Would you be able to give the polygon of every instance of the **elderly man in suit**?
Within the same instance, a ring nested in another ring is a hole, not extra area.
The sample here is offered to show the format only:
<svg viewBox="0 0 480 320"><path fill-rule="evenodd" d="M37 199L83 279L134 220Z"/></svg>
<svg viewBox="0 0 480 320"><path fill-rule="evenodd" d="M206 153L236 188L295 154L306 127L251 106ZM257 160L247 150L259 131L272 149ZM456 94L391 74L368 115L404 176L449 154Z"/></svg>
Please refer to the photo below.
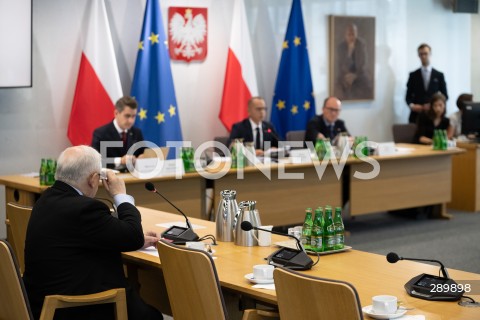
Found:
<svg viewBox="0 0 480 320"><path fill-rule="evenodd" d="M127 153L131 146L144 140L142 132L139 128L134 127L135 120L138 106L137 101L131 97L126 96L121 98L116 102L113 121L94 130L91 146L103 155L103 157L113 158L114 164L108 163L107 167L121 170L125 170L128 161L135 162L136 157L138 157L144 152L144 148L140 148L135 151L133 155L128 155ZM111 142L114 141L123 143L123 147L108 147L105 154L102 153L101 146L101 142Z"/></svg>
<svg viewBox="0 0 480 320"><path fill-rule="evenodd" d="M132 251L155 244L159 239L151 233L143 234L140 212L134 205L134 199L126 193L125 183L110 170L106 171L106 177L100 180L101 162L100 153L88 146L69 147L59 156L55 183L43 193L34 206L28 226L25 245L25 266L24 281L34 317L39 318L45 295L55 294L78 295L95 293L114 288L126 288L128 319L162 319L161 313L143 302L138 294L131 287L124 274L121 252ZM114 319L114 311L111 304L61 309L56 312L55 319ZM119 218L111 215L109 206L94 198L101 182L114 201Z"/></svg>
<svg viewBox="0 0 480 320"><path fill-rule="evenodd" d="M254 142L257 157L263 155L265 150L268 146L273 147L278 147L278 135L275 130L274 126L270 123L264 120L266 116L266 105L265 100L261 97L252 97L248 103L248 111L249 117L240 122L234 124L231 131L227 145L230 146L234 139L243 139L243 142ZM270 145L264 143L268 141Z"/></svg>
<svg viewBox="0 0 480 320"><path fill-rule="evenodd" d="M411 110L409 118L409 123L416 123L419 113L426 111L430 108L430 101L433 94L440 92L448 99L447 88L443 73L431 67L430 63L431 47L427 44L421 44L417 50L422 66L418 69L410 73L407 85L406 102L410 109Z"/></svg>
<svg viewBox="0 0 480 320"><path fill-rule="evenodd" d="M308 122L305 137L305 142L310 142L315 143L317 139L323 139L328 138L333 142L339 133L346 132L348 135L348 131L343 120L338 119L341 111L341 101L335 97L329 97L324 100L323 108L322 109L323 113L314 117Z"/></svg>

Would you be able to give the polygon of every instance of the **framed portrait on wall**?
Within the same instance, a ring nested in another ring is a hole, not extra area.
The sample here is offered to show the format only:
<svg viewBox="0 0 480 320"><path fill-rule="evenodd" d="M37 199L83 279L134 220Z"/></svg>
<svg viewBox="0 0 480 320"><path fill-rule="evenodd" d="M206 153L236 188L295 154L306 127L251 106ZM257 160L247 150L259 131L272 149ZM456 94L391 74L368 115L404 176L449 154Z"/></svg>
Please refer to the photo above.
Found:
<svg viewBox="0 0 480 320"><path fill-rule="evenodd" d="M330 95L337 96L341 101L356 100L374 100L375 50L375 17L341 16L329 16L329 45L330 67Z"/></svg>

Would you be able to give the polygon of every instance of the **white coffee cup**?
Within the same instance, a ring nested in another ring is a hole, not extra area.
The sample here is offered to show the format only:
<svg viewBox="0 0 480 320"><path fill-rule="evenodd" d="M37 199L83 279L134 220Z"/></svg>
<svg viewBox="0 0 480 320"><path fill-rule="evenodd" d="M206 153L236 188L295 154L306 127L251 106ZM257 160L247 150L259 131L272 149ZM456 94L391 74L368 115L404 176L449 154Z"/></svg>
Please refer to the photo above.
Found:
<svg viewBox="0 0 480 320"><path fill-rule="evenodd" d="M186 242L185 245L187 248L198 249L196 250L201 250L205 251L206 249L206 244L204 242L198 241L200 242Z"/></svg>
<svg viewBox="0 0 480 320"><path fill-rule="evenodd" d="M253 275L254 279L261 280L269 280L273 279L273 275L274 267L273 265L263 264L259 264L261 265L254 265L253 268Z"/></svg>
<svg viewBox="0 0 480 320"><path fill-rule="evenodd" d="M258 245L261 246L270 246L271 244L271 233L266 231L258 230ZM260 226L259 228L271 231L273 227L272 225L267 225L269 226Z"/></svg>
<svg viewBox="0 0 480 320"><path fill-rule="evenodd" d="M389 295L377 295L379 296L374 296L372 299L372 305L374 313L379 314L394 314L397 310L397 297Z"/></svg>

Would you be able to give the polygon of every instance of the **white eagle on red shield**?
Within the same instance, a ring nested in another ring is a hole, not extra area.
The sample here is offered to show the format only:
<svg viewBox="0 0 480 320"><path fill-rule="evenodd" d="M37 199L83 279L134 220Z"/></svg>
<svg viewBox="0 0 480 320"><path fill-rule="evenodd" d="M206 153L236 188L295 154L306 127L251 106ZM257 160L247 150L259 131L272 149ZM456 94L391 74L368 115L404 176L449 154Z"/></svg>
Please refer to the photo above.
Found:
<svg viewBox="0 0 480 320"><path fill-rule="evenodd" d="M207 8L197 8L171 7L169 9L168 37L170 58L176 60L184 60L188 62L195 60L204 60L207 53Z"/></svg>

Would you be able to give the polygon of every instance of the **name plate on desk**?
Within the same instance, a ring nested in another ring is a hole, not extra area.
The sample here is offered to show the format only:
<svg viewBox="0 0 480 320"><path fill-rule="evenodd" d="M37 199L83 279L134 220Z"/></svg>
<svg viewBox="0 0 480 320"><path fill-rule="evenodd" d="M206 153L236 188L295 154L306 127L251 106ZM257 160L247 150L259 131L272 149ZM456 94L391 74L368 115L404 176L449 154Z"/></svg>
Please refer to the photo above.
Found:
<svg viewBox="0 0 480 320"><path fill-rule="evenodd" d="M379 156L383 156L394 155L396 152L395 142L385 142L383 143L378 143L377 148L377 153Z"/></svg>
<svg viewBox="0 0 480 320"><path fill-rule="evenodd" d="M292 149L294 150L290 150L290 157L291 163L296 164L306 163L310 163L312 162L310 150L308 149Z"/></svg>
<svg viewBox="0 0 480 320"><path fill-rule="evenodd" d="M183 164L182 159L162 160L155 158L142 158L136 160L135 164L135 168L137 177L141 179L157 177L178 175L179 177L185 173Z"/></svg>

